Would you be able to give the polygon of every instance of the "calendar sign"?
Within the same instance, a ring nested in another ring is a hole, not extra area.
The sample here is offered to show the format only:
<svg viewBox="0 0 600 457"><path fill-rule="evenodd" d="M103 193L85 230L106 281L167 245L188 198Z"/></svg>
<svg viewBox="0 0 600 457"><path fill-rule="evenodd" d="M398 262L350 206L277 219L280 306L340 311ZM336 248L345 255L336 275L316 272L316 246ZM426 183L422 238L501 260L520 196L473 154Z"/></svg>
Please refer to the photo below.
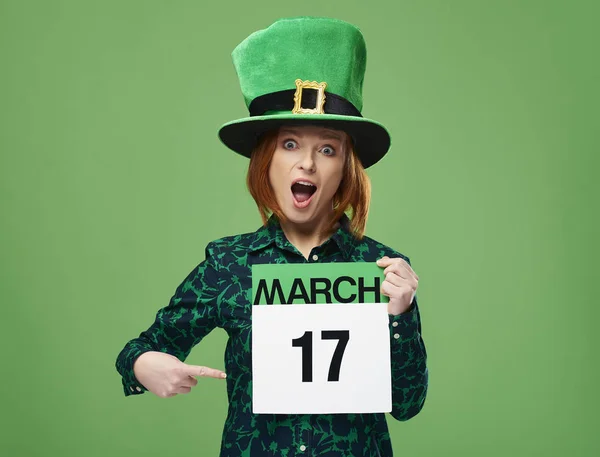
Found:
<svg viewBox="0 0 600 457"><path fill-rule="evenodd" d="M252 352L253 378L253 413L296 414L356 413L391 412L391 389L390 344L388 324L387 303L356 303L359 299L371 294L370 300L377 296L383 276L382 269L371 263L332 264L311 264L261 265L259 269L253 268ZM382 302L385 296L378 295ZM277 271L266 271L274 267Z"/></svg>

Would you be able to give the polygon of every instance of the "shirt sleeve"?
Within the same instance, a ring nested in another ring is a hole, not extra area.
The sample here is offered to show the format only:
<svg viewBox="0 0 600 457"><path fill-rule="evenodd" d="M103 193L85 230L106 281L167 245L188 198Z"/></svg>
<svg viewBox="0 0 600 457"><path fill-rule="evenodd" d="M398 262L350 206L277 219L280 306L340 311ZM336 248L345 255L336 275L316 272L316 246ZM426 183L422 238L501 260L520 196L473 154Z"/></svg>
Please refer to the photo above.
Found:
<svg viewBox="0 0 600 457"><path fill-rule="evenodd" d="M389 324L391 343L392 404L391 416L400 421L405 421L415 416L422 408L427 394L428 384L427 353L421 334L421 323L416 294L408 311L397 315L389 315Z"/></svg>
<svg viewBox="0 0 600 457"><path fill-rule="evenodd" d="M118 355L116 362L116 369L122 377L123 388L125 396L144 393L147 389L137 381L133 369L134 363L139 356L146 352L157 351L171 354L183 362L190 353L192 348L216 327L217 305L219 289L219 283L216 263L209 243L205 251L206 257L204 261L194 268L177 288L168 305L158 311L153 324L136 338L129 341Z"/></svg>

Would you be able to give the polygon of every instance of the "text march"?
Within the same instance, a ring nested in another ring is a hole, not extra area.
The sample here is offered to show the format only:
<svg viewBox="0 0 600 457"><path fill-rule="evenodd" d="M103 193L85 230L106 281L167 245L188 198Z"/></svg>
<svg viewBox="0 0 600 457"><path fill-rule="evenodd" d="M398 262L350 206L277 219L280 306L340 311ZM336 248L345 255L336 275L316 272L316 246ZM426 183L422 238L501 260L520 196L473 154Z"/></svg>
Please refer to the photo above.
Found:
<svg viewBox="0 0 600 457"><path fill-rule="evenodd" d="M381 293L381 284L384 279L383 270L373 262L360 262L348 263L334 262L336 263L278 264L252 265L252 305L267 304L315 304L338 303L387 303L389 298Z"/></svg>

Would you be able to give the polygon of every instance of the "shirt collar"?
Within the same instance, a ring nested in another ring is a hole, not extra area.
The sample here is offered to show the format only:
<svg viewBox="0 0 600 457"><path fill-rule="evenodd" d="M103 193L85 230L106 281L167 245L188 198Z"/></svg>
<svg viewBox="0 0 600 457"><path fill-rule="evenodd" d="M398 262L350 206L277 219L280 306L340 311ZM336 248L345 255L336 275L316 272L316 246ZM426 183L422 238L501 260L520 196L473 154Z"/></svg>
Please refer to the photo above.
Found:
<svg viewBox="0 0 600 457"><path fill-rule="evenodd" d="M254 237L248 249L252 252L262 249L274 243L278 247L282 249L295 249L287 239L276 216L272 215L268 220L266 224L259 228L254 234ZM350 230L350 221L347 215L343 214L339 221L340 225L330 239L335 242L346 260L350 260L353 251L356 245L357 239L352 234Z"/></svg>
<svg viewBox="0 0 600 457"><path fill-rule="evenodd" d="M356 237L352 233L350 229L350 221L347 215L344 213L340 219L340 226L336 232L331 237L338 247L342 252L345 260L350 260L353 252L355 248L358 241Z"/></svg>

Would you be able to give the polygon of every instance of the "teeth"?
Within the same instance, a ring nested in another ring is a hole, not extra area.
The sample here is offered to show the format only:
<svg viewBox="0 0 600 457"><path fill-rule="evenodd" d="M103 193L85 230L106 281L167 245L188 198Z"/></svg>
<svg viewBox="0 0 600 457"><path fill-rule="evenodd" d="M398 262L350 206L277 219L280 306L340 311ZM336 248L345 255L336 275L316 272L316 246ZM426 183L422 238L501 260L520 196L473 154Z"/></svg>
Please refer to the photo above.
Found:
<svg viewBox="0 0 600 457"><path fill-rule="evenodd" d="M296 181L296 183L308 186L311 186L316 187L315 185L309 182L303 181Z"/></svg>

